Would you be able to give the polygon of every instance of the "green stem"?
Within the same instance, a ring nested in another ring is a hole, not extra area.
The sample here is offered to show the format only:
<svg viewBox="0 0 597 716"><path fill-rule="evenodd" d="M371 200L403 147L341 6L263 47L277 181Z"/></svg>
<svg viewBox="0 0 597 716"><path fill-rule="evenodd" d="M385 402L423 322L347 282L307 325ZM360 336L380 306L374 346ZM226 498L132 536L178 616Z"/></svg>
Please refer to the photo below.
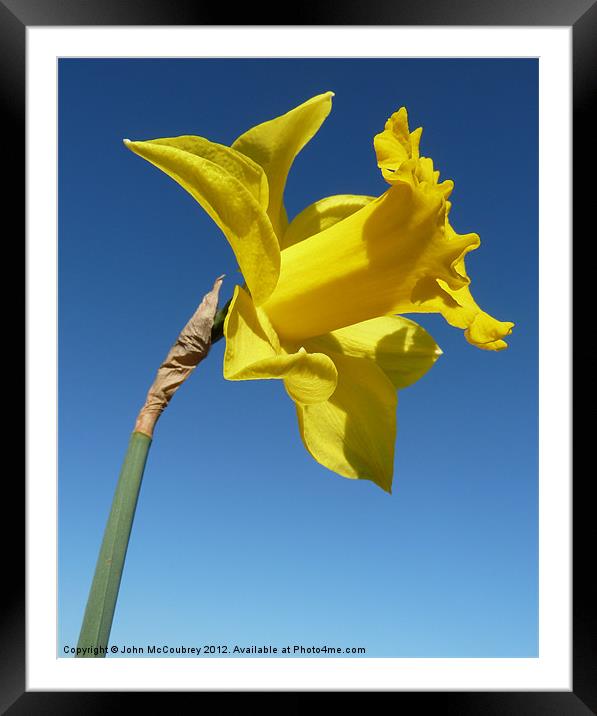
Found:
<svg viewBox="0 0 597 716"><path fill-rule="evenodd" d="M114 496L89 595L78 644L77 657L101 658L106 655L119 588L136 507L148 453L152 441L150 437L140 432L133 432L131 437Z"/></svg>
<svg viewBox="0 0 597 716"><path fill-rule="evenodd" d="M232 299L230 299L221 309L217 311L214 320L211 333L211 344L215 343L223 337L223 328L225 319Z"/></svg>

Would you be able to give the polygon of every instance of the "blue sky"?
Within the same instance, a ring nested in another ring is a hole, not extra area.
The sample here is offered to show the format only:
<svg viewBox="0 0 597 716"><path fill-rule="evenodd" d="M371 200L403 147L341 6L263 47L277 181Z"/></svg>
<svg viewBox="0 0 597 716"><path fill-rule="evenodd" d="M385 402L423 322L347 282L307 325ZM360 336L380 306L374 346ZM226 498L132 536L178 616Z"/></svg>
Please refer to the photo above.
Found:
<svg viewBox="0 0 597 716"><path fill-rule="evenodd" d="M422 150L455 185L451 218L457 232L477 231L483 243L466 261L476 299L492 316L517 323L508 350L496 354L477 350L437 315L411 316L431 333L445 353L425 377L399 395L394 489L391 497L370 482L341 479L315 462L301 444L293 404L278 381L227 382L222 377L223 340L177 394L159 422L147 464L112 631L112 643L120 645L363 646L368 657L532 657L538 654L537 394L538 264L537 62L533 60L84 60L59 61L59 651L75 645L110 503L132 426L159 363L217 274L228 274L221 296L227 300L239 278L234 257L223 236L194 200L169 178L124 148L121 140L196 134L227 145L246 129L329 89L335 92L332 113L295 162L285 191L290 217L318 198L339 193L380 195L386 188L377 168L371 140L394 110L406 105L412 128L423 125Z"/></svg>

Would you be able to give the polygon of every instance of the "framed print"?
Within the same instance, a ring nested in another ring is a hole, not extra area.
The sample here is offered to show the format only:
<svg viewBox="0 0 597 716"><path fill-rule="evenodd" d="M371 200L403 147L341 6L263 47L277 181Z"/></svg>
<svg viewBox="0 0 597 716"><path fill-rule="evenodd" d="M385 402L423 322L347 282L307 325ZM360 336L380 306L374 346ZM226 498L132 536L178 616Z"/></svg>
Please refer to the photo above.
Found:
<svg viewBox="0 0 597 716"><path fill-rule="evenodd" d="M386 10L351 16L323 11L310 25L209 26L186 5L148 4L143 18L125 4L72 7L4 2L5 94L15 110L12 136L22 136L20 110L25 111L27 175L27 590L14 595L15 618L3 636L14 652L2 697L9 713L110 709L115 691L396 691L396 698L446 704L457 713L588 713L595 707L592 613L582 556L591 531L582 484L576 486L572 512L571 441L571 213L586 211L585 186L577 181L572 204L572 91L575 135L588 125L586 103L594 83L594 6L503 9L476 6L466 19L441 2L400 14ZM193 371L151 434L136 413L172 391ZM186 322L198 306L203 329ZM576 558L572 609L572 523Z"/></svg>

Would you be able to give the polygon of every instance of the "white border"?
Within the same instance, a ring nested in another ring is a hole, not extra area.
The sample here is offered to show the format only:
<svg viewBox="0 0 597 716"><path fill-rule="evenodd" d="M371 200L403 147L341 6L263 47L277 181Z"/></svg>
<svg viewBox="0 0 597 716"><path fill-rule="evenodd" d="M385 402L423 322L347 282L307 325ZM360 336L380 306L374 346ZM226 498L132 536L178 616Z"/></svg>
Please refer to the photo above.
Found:
<svg viewBox="0 0 597 716"><path fill-rule="evenodd" d="M29 447L27 485L27 690L301 690L571 690L571 441L570 437L571 299L571 28L316 27L204 28L187 27L145 28L111 27L27 28L27 250L28 260L27 345L57 345L57 165L56 161L57 57L202 57L303 56L333 57L385 57L381 48L400 48L400 57L540 57L540 535L540 659L56 659L56 512L48 507L57 504L56 445L56 351L48 351L41 362L28 355L28 443ZM512 122L516 122L516 108L512 108Z"/></svg>

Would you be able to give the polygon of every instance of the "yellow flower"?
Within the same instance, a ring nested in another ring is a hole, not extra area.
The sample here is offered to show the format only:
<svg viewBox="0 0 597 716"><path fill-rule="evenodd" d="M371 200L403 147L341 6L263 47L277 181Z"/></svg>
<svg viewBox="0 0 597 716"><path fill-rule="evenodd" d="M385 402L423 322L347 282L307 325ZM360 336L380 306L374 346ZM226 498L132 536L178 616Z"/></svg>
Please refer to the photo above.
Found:
<svg viewBox="0 0 597 716"><path fill-rule="evenodd" d="M430 159L419 156L420 129L410 132L405 108L392 115L374 142L379 166L390 188L380 196L336 195L315 202L288 223L283 198L287 175L297 154L314 135L330 112L332 92L316 96L282 116L249 129L229 147L191 136L126 143L129 148L171 176L193 196L223 231L237 258L247 288L236 286L225 323L224 377L233 380L280 378L296 405L299 427L305 447L318 462L345 477L371 480L391 492L395 443L397 390L416 382L442 353L425 329L396 313L440 312L450 324L464 328L468 341L483 348L499 350L514 324L498 322L480 309L470 294L463 256L480 244L477 234L457 235L448 221L451 181L441 183Z"/></svg>

